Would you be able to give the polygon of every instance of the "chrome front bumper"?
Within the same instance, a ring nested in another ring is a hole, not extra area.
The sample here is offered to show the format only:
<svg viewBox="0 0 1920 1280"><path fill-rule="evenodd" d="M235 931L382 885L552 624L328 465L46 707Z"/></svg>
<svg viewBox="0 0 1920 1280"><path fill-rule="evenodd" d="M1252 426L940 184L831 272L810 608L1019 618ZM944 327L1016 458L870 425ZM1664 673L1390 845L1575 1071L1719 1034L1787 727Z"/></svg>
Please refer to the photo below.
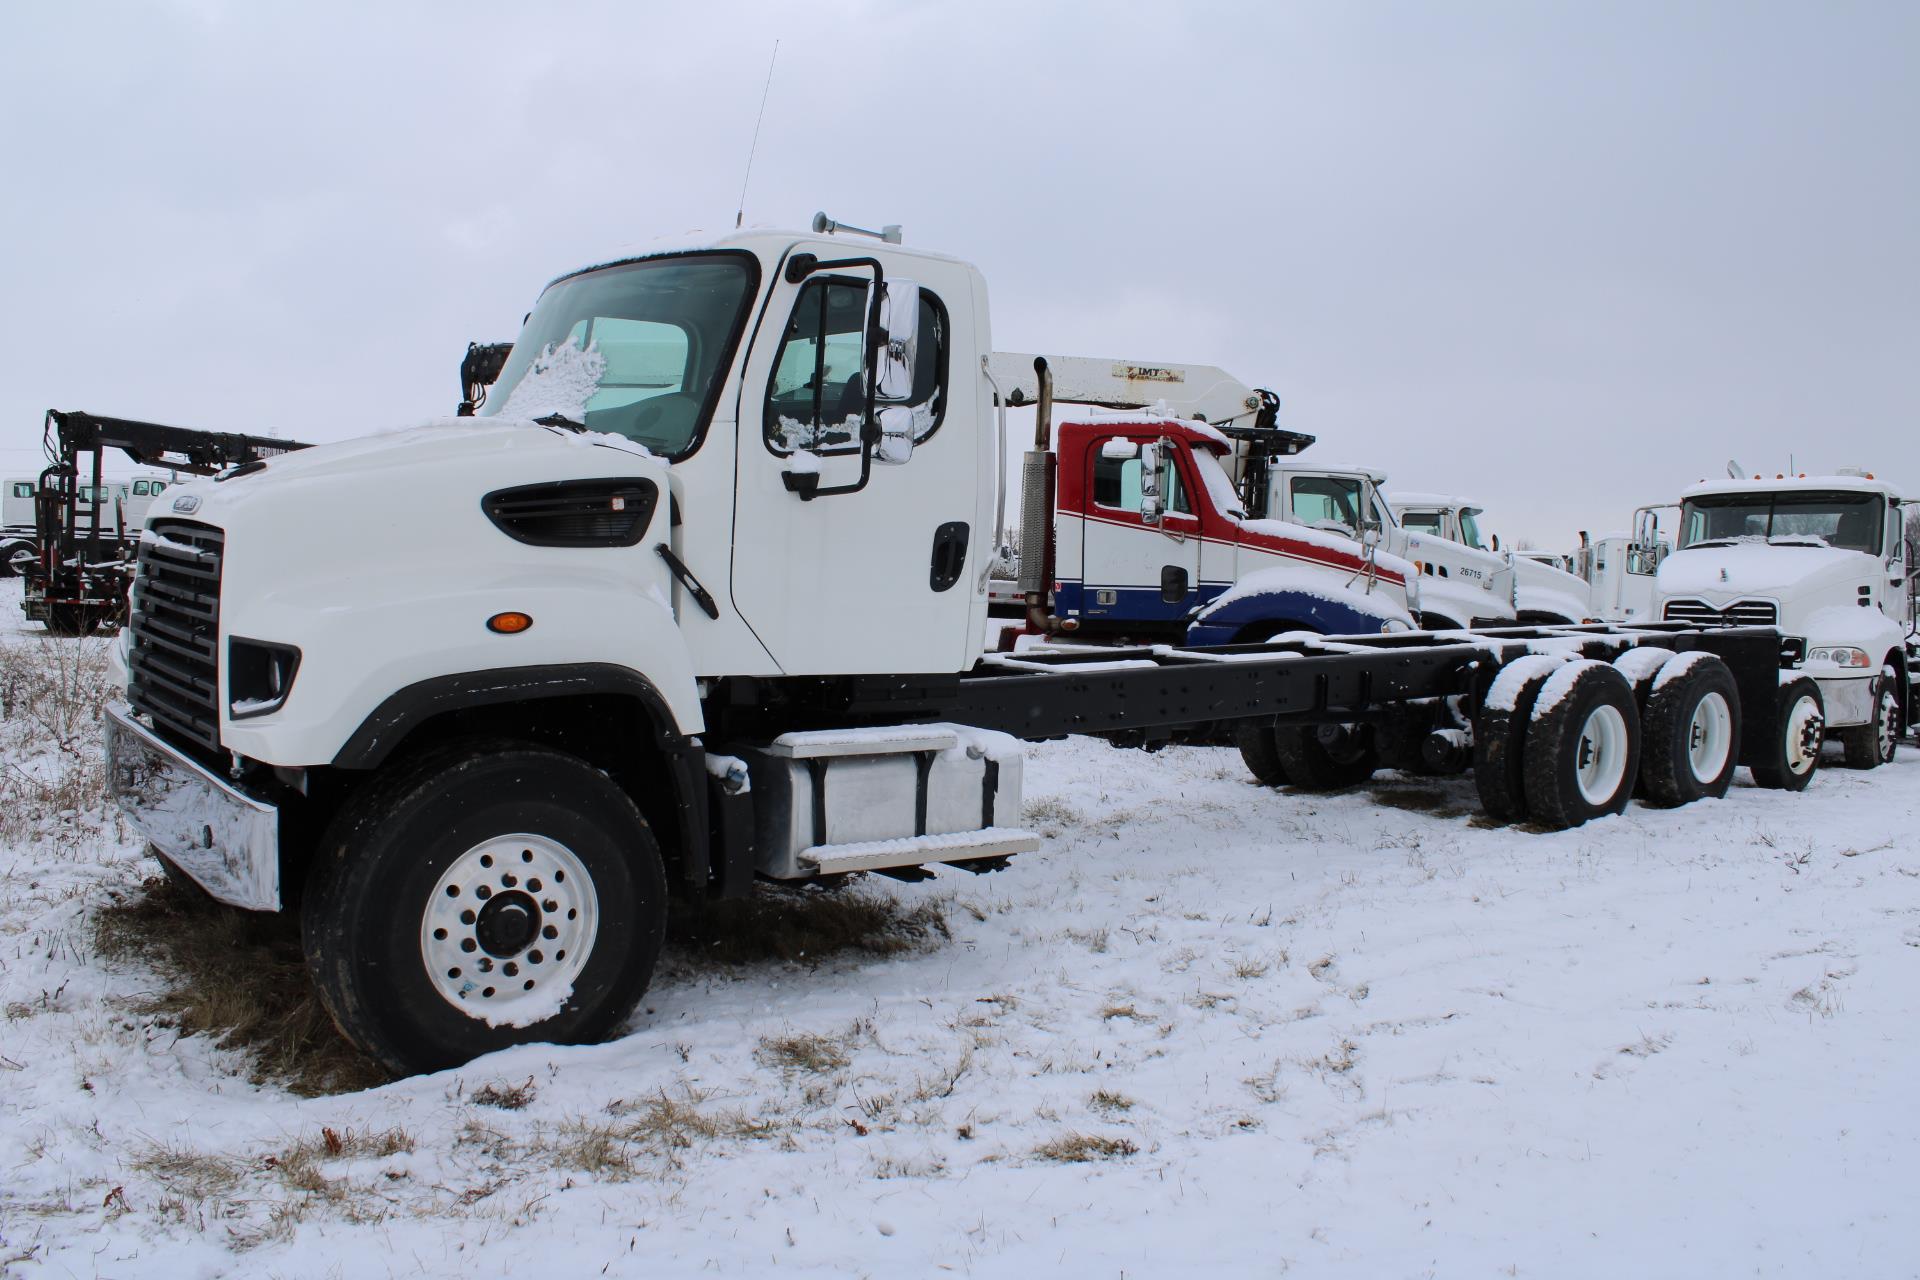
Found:
<svg viewBox="0 0 1920 1280"><path fill-rule="evenodd" d="M276 912L281 906L277 808L243 793L139 724L124 703L108 707L105 735L109 790L136 831L220 902L247 909Z"/></svg>

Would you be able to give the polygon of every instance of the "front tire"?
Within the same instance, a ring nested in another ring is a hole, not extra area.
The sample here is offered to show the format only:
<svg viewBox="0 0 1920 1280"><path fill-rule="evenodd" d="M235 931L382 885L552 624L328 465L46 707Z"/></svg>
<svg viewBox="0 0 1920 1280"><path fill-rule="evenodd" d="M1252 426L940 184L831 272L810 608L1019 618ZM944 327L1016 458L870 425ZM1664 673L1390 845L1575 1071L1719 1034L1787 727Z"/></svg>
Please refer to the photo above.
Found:
<svg viewBox="0 0 1920 1280"><path fill-rule="evenodd" d="M396 1075L439 1070L510 1045L531 1042L586 1043L614 1031L644 994L664 938L666 889L659 851L646 822L630 799L600 772L573 756L511 743L471 743L424 758L351 798L327 829L310 869L302 910L302 942L323 1002L345 1036Z"/></svg>
<svg viewBox="0 0 1920 1280"><path fill-rule="evenodd" d="M1853 769L1872 769L1892 762L1895 757L1901 731L1899 702L1893 689L1884 677L1875 682L1875 715L1870 724L1839 730L1836 734L1842 745L1844 766Z"/></svg>
<svg viewBox="0 0 1920 1280"><path fill-rule="evenodd" d="M1818 686L1811 678L1799 677L1780 687L1776 707L1773 731L1769 736L1766 757L1750 765L1755 784L1763 788L1799 791L1808 787L1818 767L1824 732L1824 705Z"/></svg>

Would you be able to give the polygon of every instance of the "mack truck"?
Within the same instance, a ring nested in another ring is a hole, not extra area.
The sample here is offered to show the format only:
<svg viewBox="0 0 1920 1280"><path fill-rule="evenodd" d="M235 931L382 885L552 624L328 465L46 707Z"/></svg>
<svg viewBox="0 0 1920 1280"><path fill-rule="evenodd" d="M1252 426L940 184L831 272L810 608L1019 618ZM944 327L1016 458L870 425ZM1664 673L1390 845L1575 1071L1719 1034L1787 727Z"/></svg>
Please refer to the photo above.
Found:
<svg viewBox="0 0 1920 1280"><path fill-rule="evenodd" d="M1295 788L1341 784L1357 751L1431 747L1434 767L1469 768L1489 812L1555 830L1621 811L1636 792L1661 805L1724 795L1737 764L1766 786L1803 788L1815 774L1782 714L1807 683L1780 670L1781 634L1769 626L1522 627L1469 634L1384 630L1217 645L1057 646L983 655L989 574L1006 508L1004 412L1016 391L994 370L985 279L967 262L839 228L821 216L810 232L749 231L572 271L546 286L471 416L258 459L170 489L142 530L131 615L111 654L124 699L108 710L105 737L111 791L161 862L236 908L297 912L310 975L342 1034L395 1073L438 1070L517 1042L584 1042L618 1031L649 984L672 902L746 895L759 878L798 884L865 870L916 880L941 867L988 872L1041 843L1022 827L1022 742L1082 733L1149 749L1194 723L1234 723L1256 782L1274 782L1277 735L1296 736ZM1049 635L1063 634L1046 598L1057 550L1048 531L1061 458L1048 446L1052 370L1039 358L1021 376L1040 423L1023 463L1023 598Z"/></svg>
<svg viewBox="0 0 1920 1280"><path fill-rule="evenodd" d="M1913 628L1913 550L1905 536L1905 509L1912 505L1895 486L1858 469L1833 475L1760 476L1699 483L1681 494L1672 553L1661 555L1660 507L1638 511L1629 556L1654 565L1654 589L1660 618L1697 625L1767 625L1782 631L1784 669L1809 678L1809 696L1792 714L1823 727L1824 738L1838 741L1848 767L1869 769L1891 761L1914 710L1908 638Z"/></svg>

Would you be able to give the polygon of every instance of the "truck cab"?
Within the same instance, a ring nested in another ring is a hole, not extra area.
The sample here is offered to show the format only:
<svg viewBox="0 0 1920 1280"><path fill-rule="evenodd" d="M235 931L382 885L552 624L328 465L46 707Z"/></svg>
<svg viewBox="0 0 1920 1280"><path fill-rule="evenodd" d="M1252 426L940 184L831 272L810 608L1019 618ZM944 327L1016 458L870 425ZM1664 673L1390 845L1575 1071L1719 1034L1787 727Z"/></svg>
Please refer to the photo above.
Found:
<svg viewBox="0 0 1920 1280"><path fill-rule="evenodd" d="M1248 642L1287 632L1355 633L1414 627L1413 565L1363 540L1353 527L1249 517L1229 474L1234 442L1206 422L1123 412L1062 423L1060 428L1055 601L1058 615L1086 635L1166 636L1197 644Z"/></svg>
<svg viewBox="0 0 1920 1280"><path fill-rule="evenodd" d="M1707 625L1775 625L1783 632L1783 661L1818 684L1827 735L1842 742L1849 765L1869 768L1891 759L1902 727L1912 715L1907 638L1912 618L1911 558L1903 527L1905 500L1895 487L1862 471L1825 476L1784 476L1705 482L1685 491L1681 498L1674 550L1659 561L1654 588L1660 619ZM1650 521L1642 520L1629 553L1648 560L1658 555Z"/></svg>
<svg viewBox="0 0 1920 1280"><path fill-rule="evenodd" d="M1490 550L1480 520L1485 508L1464 498L1441 494L1397 493L1392 498L1393 509L1410 534L1441 539L1479 551L1505 565L1510 585L1514 619L1521 623L1563 624L1587 621L1596 615L1587 583L1558 562L1558 558L1526 554L1513 549L1499 550L1496 537Z"/></svg>

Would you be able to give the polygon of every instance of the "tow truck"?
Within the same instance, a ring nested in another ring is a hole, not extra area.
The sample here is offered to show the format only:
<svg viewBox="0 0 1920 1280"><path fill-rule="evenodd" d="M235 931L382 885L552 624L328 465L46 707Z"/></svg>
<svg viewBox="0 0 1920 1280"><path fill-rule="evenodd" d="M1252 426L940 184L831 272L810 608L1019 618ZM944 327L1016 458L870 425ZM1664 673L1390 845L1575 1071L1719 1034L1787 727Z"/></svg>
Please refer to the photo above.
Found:
<svg viewBox="0 0 1920 1280"><path fill-rule="evenodd" d="M181 473L201 476L256 464L268 457L306 447L299 443L270 437L205 431L98 415L80 411L48 411L43 433L50 462L36 483L14 482L8 500L23 486L33 506L34 540L30 547L11 543L10 563L25 579L22 608L29 621L39 621L55 635L83 635L124 622L135 565L136 524ZM158 469L117 485L104 478L104 454L118 449L140 465Z"/></svg>
<svg viewBox="0 0 1920 1280"><path fill-rule="evenodd" d="M942 866L987 873L1041 842L1022 826L1022 742L1085 733L1149 749L1193 723L1237 723L1255 780L1276 783L1275 735L1298 732L1296 788L1339 784L1354 757L1385 739L1426 749L1433 768L1471 768L1488 810L1553 830L1621 811L1638 789L1659 805L1723 795L1738 762L1770 786L1804 786L1816 763L1788 755L1778 632L1770 627L1531 627L1438 635L1398 629L1215 645L1053 646L983 656L994 531L1004 526L1007 381L995 372L983 277L972 265L822 219L811 232L746 231L566 273L545 288L475 415L263 459L179 486L147 518L128 623L112 653L125 700L107 715L109 780L122 808L159 857L235 907L299 912L309 971L345 1036L395 1072L434 1071L517 1042L594 1040L618 1028L648 986L673 900L745 895L759 877L791 883L867 870L915 880ZM1039 424L1021 469L1029 516L1024 601L1050 635L1065 620L1049 608L1052 362L1028 368Z"/></svg>

